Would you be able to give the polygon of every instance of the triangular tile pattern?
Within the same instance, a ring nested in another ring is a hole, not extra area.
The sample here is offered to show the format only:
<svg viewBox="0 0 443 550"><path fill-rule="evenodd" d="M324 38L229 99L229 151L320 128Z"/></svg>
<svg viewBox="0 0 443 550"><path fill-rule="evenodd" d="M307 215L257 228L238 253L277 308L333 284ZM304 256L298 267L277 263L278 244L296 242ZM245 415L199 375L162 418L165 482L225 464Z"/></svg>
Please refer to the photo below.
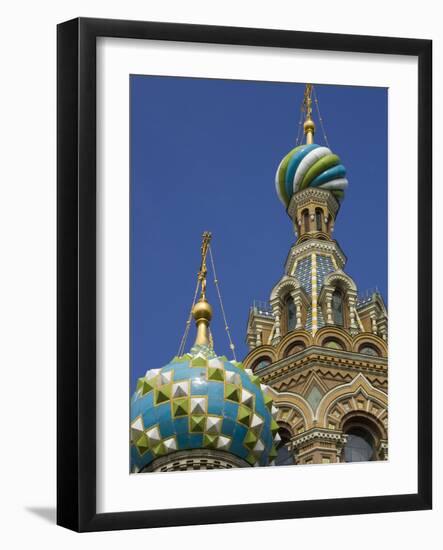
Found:
<svg viewBox="0 0 443 550"><path fill-rule="evenodd" d="M131 401L131 472L141 471L155 458L172 452L190 449L204 448L229 452L245 460L252 466L267 465L275 454L276 424L274 417L276 413L268 390L251 371L246 372L240 363L216 356L212 350L204 346L196 346L186 355L174 358L171 363L160 369L148 370L145 377L140 378Z"/></svg>

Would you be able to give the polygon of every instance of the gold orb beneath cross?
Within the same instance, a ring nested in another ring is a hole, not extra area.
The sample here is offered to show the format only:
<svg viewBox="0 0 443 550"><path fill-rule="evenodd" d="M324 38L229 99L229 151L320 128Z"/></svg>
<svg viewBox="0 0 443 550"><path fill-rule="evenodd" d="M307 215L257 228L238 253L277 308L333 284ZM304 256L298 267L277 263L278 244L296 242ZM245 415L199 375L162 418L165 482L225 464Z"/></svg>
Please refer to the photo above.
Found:
<svg viewBox="0 0 443 550"><path fill-rule="evenodd" d="M304 131L305 133L310 132L314 132L315 130L315 124L312 119L309 119L304 122Z"/></svg>
<svg viewBox="0 0 443 550"><path fill-rule="evenodd" d="M204 299L200 299L195 305L192 312L195 321L204 320L209 322L212 318L212 308L210 304Z"/></svg>

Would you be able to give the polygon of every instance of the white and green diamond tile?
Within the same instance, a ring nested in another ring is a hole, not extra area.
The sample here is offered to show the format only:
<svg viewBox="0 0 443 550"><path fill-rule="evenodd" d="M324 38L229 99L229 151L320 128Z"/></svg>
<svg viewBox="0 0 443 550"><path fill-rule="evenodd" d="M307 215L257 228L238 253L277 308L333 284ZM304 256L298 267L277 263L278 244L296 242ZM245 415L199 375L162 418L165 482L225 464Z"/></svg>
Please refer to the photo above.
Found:
<svg viewBox="0 0 443 550"><path fill-rule="evenodd" d="M148 371L145 377L139 379L131 404L131 471L141 471L156 458L172 452L198 448L227 451L245 460L251 465L268 465L274 452L275 422L272 416L272 400L266 387L261 387L259 379L243 369L242 364L215 356L210 348L200 347L187 356L177 357L164 368Z"/></svg>
<svg viewBox="0 0 443 550"><path fill-rule="evenodd" d="M190 398L190 413L193 415L199 415L203 414L203 415L207 413L207 403L208 397L206 396L196 396Z"/></svg>
<svg viewBox="0 0 443 550"><path fill-rule="evenodd" d="M178 398L180 398L189 396L190 392L190 381L188 380L183 380L181 381L175 382L172 387L172 397L173 399Z"/></svg>

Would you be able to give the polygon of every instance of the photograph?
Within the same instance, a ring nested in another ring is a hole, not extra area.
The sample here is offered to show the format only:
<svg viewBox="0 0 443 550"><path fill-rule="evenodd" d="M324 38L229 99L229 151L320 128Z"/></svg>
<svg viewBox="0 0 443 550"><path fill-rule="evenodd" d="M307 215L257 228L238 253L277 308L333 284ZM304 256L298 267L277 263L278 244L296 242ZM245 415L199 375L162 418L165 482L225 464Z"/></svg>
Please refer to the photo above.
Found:
<svg viewBox="0 0 443 550"><path fill-rule="evenodd" d="M165 472L238 468L318 465L389 460L388 394L388 88L317 83L238 80L130 74L129 78L130 162L130 351L128 468L130 473Z"/></svg>
<svg viewBox="0 0 443 550"><path fill-rule="evenodd" d="M310 8L288 0L270 2L182 2L26 1L5 3L3 14L3 87L2 228L2 428L1 497L3 523L0 546L8 550L25 550L44 540L45 550L138 547L187 550L267 549L286 542L304 548L316 542L332 550L354 545L360 550L436 548L441 537L443 490L432 474L443 459L439 423L443 418L439 388L443 299L440 282L443 190L443 163L439 163L439 101L443 87L443 40L436 2L402 5L375 0L366 8L343 1L318 0ZM26 427L26 448L8 449Z"/></svg>

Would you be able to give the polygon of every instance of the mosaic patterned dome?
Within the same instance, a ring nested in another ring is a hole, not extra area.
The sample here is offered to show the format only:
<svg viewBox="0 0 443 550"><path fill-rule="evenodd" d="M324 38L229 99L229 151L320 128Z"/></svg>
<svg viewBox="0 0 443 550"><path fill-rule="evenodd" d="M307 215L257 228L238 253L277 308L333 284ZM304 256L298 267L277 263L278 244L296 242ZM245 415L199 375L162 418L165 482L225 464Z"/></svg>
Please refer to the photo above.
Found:
<svg viewBox="0 0 443 550"><path fill-rule="evenodd" d="M275 184L278 196L284 206L288 208L292 195L308 187L316 187L328 190L339 200L344 197L344 192L348 185L345 168L341 163L340 158L331 152L330 148L311 143L313 144L304 144L294 148L284 157L277 168Z"/></svg>
<svg viewBox="0 0 443 550"><path fill-rule="evenodd" d="M161 369L148 370L145 376L139 379L136 390L131 400L131 459L133 471L138 472L147 467L154 459L176 451L199 449L208 449L228 452L244 460L252 466L265 466L270 464L277 454L275 446L280 440L277 423L274 418L276 411L268 390L250 370L246 370L237 361L228 361L226 357L217 357L210 346L196 344L188 354L175 358Z"/></svg>

